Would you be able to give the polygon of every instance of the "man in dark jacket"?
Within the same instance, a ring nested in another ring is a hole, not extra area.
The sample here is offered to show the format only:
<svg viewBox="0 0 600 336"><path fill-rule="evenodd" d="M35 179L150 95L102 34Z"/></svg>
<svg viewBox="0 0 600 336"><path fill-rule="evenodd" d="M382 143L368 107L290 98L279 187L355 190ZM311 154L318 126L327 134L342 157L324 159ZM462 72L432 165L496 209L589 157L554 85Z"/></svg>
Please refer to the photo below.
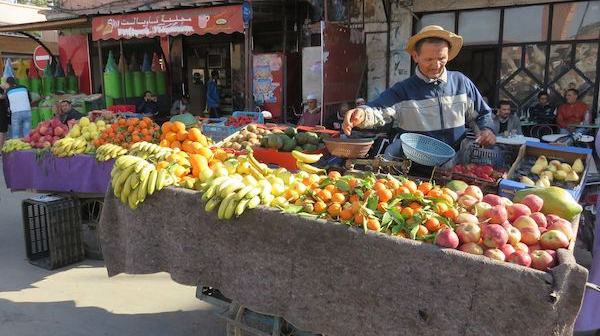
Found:
<svg viewBox="0 0 600 336"><path fill-rule="evenodd" d="M153 96L151 91L146 91L145 90L143 99L141 103L137 107L137 112L143 114L147 116L153 116L158 114L158 98Z"/></svg>
<svg viewBox="0 0 600 336"><path fill-rule="evenodd" d="M81 113L73 108L72 105L71 101L67 100L63 100L59 102L60 106L60 111L58 117L61 122L62 123L66 125L69 120L78 120L82 118L83 116Z"/></svg>
<svg viewBox="0 0 600 336"><path fill-rule="evenodd" d="M541 91L538 95L538 104L534 105L528 109L529 120L535 122L539 124L554 124L556 117L556 107L552 106L549 102L549 96L545 91Z"/></svg>

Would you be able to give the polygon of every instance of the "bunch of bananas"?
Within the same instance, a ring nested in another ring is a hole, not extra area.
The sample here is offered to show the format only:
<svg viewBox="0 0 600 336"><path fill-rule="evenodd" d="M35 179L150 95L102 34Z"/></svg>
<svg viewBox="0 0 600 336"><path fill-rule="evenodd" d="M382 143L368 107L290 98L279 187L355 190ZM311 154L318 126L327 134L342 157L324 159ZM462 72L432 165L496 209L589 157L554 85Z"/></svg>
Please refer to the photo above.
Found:
<svg viewBox="0 0 600 336"><path fill-rule="evenodd" d="M90 151L93 149L92 145L82 138L76 138L78 139L70 138L64 138L55 142L52 147L51 152L55 155L59 157L74 156L72 155L82 154Z"/></svg>
<svg viewBox="0 0 600 336"><path fill-rule="evenodd" d="M123 155L116 159L111 175L112 178L111 183L115 196L119 198L123 203L128 204L132 210L137 209L138 205L145 200L147 195L152 195L155 191L159 191L166 186L174 184L175 179L169 173L166 169L156 170L155 166L149 162L139 157L130 155Z"/></svg>
<svg viewBox="0 0 600 336"><path fill-rule="evenodd" d="M20 139L10 139L5 142L2 148L2 152L8 153L10 152L22 150L28 150L32 149L31 145L28 143L24 142Z"/></svg>
<svg viewBox="0 0 600 336"><path fill-rule="evenodd" d="M250 164L246 167L248 168L248 173L258 180L264 180L266 175L269 175L273 173L273 170L269 168L264 164L260 163L253 155L253 151L251 149L247 155L247 162Z"/></svg>
<svg viewBox="0 0 600 336"><path fill-rule="evenodd" d="M162 147L158 145L144 141L133 144L130 149L130 154L140 157L146 160L150 160L156 162L165 160L169 155L173 153L173 149L166 147Z"/></svg>
<svg viewBox="0 0 600 336"><path fill-rule="evenodd" d="M97 148L96 153L96 160L102 162L110 160L118 157L119 156L127 154L128 150L118 145L110 144L104 144Z"/></svg>
<svg viewBox="0 0 600 336"><path fill-rule="evenodd" d="M319 161L323 154L310 154L299 152L301 151L294 150L291 155L297 160L296 163L297 167L301 170L311 174L320 174L325 173L325 170L310 165Z"/></svg>
<svg viewBox="0 0 600 336"><path fill-rule="evenodd" d="M201 188L204 192L202 200L206 202L205 209L208 212L218 208L217 215L218 219L231 219L235 213L237 217L241 216L246 209L252 209L261 204L270 204L274 197L271 194L271 184L265 180L258 181L254 180L255 183L248 183L248 180L237 174L232 176L226 176L218 177L209 182L204 184Z"/></svg>

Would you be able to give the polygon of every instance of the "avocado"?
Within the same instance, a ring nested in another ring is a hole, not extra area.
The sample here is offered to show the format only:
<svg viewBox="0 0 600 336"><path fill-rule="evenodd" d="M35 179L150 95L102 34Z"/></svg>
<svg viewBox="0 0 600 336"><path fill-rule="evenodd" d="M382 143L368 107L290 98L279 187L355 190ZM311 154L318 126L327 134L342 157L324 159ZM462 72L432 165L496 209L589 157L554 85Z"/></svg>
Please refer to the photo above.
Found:
<svg viewBox="0 0 600 336"><path fill-rule="evenodd" d="M292 127L288 127L284 132L288 137L292 138L298 133L296 128Z"/></svg>
<svg viewBox="0 0 600 336"><path fill-rule="evenodd" d="M306 133L300 132L295 135L295 138L298 144L298 145L302 146L306 144L308 142L308 138L306 135Z"/></svg>
<svg viewBox="0 0 600 336"><path fill-rule="evenodd" d="M304 151L307 152L312 152L317 150L317 149L316 145L315 145L308 143L302 146Z"/></svg>
<svg viewBox="0 0 600 336"><path fill-rule="evenodd" d="M320 141L320 139L318 135L316 133L312 132L306 132L307 142L313 145L317 145Z"/></svg>
<svg viewBox="0 0 600 336"><path fill-rule="evenodd" d="M283 151L287 152L291 152L296 146L296 142L294 139L286 138L288 139L284 141L283 146L281 149Z"/></svg>
<svg viewBox="0 0 600 336"><path fill-rule="evenodd" d="M272 134L267 137L268 139L268 147L277 150L283 146L283 142L281 138L276 134Z"/></svg>

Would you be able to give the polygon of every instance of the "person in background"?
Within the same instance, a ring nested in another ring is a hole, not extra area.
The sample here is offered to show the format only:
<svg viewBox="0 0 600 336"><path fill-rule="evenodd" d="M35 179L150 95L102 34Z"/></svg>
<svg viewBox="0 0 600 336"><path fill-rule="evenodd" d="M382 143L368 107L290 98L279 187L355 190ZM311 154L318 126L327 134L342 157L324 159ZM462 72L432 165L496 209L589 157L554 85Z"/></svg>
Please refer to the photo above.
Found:
<svg viewBox="0 0 600 336"><path fill-rule="evenodd" d="M355 107L359 107L367 104L366 103L366 102L364 98L359 97L359 98L356 99L355 103Z"/></svg>
<svg viewBox="0 0 600 336"><path fill-rule="evenodd" d="M9 120L9 113L8 111L6 97L4 89L0 88L0 148L2 148L4 144L8 130Z"/></svg>
<svg viewBox="0 0 600 336"><path fill-rule="evenodd" d="M3 87L5 89L11 114L11 118L12 138L21 138L27 136L31 128L32 118L31 107L32 103L30 94L27 88L21 85L17 85L15 77L8 77Z"/></svg>
<svg viewBox="0 0 600 336"><path fill-rule="evenodd" d="M151 91L146 91L145 90L144 95L142 102L137 106L137 112L143 114L147 116L154 116L158 114L158 108L157 97L153 96Z"/></svg>
<svg viewBox="0 0 600 336"><path fill-rule="evenodd" d="M172 106L170 111L170 115L172 116L187 113L189 112L189 98L186 96L182 96L182 97L176 100L175 101Z"/></svg>
<svg viewBox="0 0 600 336"><path fill-rule="evenodd" d="M496 141L490 107L484 102L480 93L472 81L460 72L448 71L444 65L458 55L463 43L463 38L438 26L427 26L408 40L406 48L417 65L414 76L397 83L367 105L351 110L346 115L342 129L349 136L354 128L376 128L396 121L401 132L414 132L433 137L455 148L459 147L461 142L466 136L465 124L474 120L480 131L476 134L480 144L484 146L494 145ZM386 158L402 157L402 142L398 139L388 146L385 153Z"/></svg>
<svg viewBox="0 0 600 336"><path fill-rule="evenodd" d="M307 101L307 105L304 109L303 113L297 125L307 126L311 126L312 127L321 124L321 116L322 112L321 107L318 103L316 95L310 94L306 97Z"/></svg>
<svg viewBox="0 0 600 336"><path fill-rule="evenodd" d="M219 73L216 69L211 72L211 77L207 84L207 105L209 112L210 118L219 118L220 116L219 105L220 107L220 97L219 93L217 80L219 77Z"/></svg>
<svg viewBox="0 0 600 336"><path fill-rule="evenodd" d="M561 134L568 134L569 132L568 128L570 124L579 124L583 122L586 115L590 110L589 106L585 103L579 100L578 99L579 90L571 88L565 94L565 100L567 101L559 106L556 121L557 125L561 128ZM585 133L586 129L584 128L577 128L575 132L581 133Z"/></svg>
<svg viewBox="0 0 600 336"><path fill-rule="evenodd" d="M59 112L57 116L61 122L61 123L66 124L70 120L78 120L82 118L83 116L80 112L73 108L71 101L67 100L61 100L59 104Z"/></svg>
<svg viewBox="0 0 600 336"><path fill-rule="evenodd" d="M535 122L539 124L554 124L556 117L556 108L550 104L549 100L549 96L547 92L542 91L537 95L538 103L528 109L529 121Z"/></svg>
<svg viewBox="0 0 600 336"><path fill-rule="evenodd" d="M344 117L346 113L350 108L348 103L344 102L345 103L341 103L339 108L337 112L329 118L330 119L326 122L326 126L328 129L340 131L343 123Z"/></svg>
<svg viewBox="0 0 600 336"><path fill-rule="evenodd" d="M515 134L522 135L521 123L519 119L516 115L511 113L513 109L509 101L504 100L499 102L498 107L497 113L492 117L495 127L495 133L499 135L503 135L506 131L510 132L514 135Z"/></svg>

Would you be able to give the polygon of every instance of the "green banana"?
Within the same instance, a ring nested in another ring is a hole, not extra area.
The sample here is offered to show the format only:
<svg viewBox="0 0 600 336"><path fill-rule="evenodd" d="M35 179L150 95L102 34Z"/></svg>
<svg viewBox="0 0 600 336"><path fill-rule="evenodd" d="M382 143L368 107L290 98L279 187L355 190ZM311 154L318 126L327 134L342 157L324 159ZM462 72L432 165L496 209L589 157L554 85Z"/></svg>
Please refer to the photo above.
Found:
<svg viewBox="0 0 600 336"><path fill-rule="evenodd" d="M206 212L210 212L212 211L221 203L222 199L219 197L214 197L209 200L208 201L205 206L205 210Z"/></svg>
<svg viewBox="0 0 600 336"><path fill-rule="evenodd" d="M248 199L244 199L238 202L236 209L235 207L235 213L236 217L240 217L242 215L246 208L250 200Z"/></svg>
<svg viewBox="0 0 600 336"><path fill-rule="evenodd" d="M255 197L256 196L260 195L260 194L262 190L261 188L254 187L252 191L245 195L246 198L251 199Z"/></svg>
<svg viewBox="0 0 600 336"><path fill-rule="evenodd" d="M213 185L214 186L210 186L204 194L203 194L201 199L204 201L207 201L213 197L216 193L217 186Z"/></svg>

